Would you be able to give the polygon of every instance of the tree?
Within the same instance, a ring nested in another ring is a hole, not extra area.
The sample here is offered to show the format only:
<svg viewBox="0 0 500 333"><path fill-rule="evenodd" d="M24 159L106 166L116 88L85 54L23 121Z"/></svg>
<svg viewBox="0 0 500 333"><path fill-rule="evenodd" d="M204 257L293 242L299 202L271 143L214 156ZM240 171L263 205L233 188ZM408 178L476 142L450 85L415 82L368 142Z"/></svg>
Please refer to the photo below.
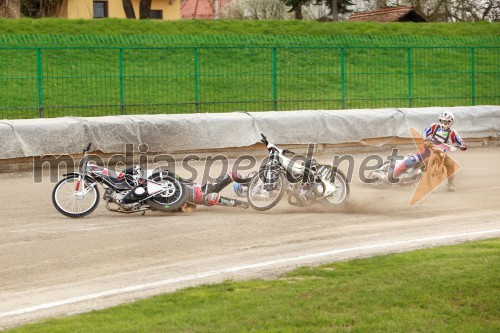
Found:
<svg viewBox="0 0 500 333"><path fill-rule="evenodd" d="M19 18L20 16L20 0L0 0L0 17L5 18Z"/></svg>
<svg viewBox="0 0 500 333"><path fill-rule="evenodd" d="M135 19L136 17L134 9L132 4L132 0L122 0L123 7L126 17L130 19Z"/></svg>
<svg viewBox="0 0 500 333"><path fill-rule="evenodd" d="M48 17L52 16L58 10L65 0L20 0L21 4L20 9L22 15L27 17L34 18Z"/></svg>
<svg viewBox="0 0 500 333"><path fill-rule="evenodd" d="M366 7L371 10L381 8L401 6L409 6L425 15L428 20L432 22L455 22L478 21L486 20L489 21L500 21L500 2L497 0L369 0L364 2L370 3Z"/></svg>
<svg viewBox="0 0 500 333"><path fill-rule="evenodd" d="M142 19L148 19L150 18L151 6L152 0L140 0L139 9L139 18Z"/></svg>
<svg viewBox="0 0 500 333"><path fill-rule="evenodd" d="M500 18L500 3L496 0L451 0L449 6L445 7L447 9L445 12L445 19L448 21L458 22L477 21L489 20L490 21L498 21Z"/></svg>
<svg viewBox="0 0 500 333"><path fill-rule="evenodd" d="M221 9L221 17L228 19L252 19L259 20L257 19L274 20L282 20L291 18L287 11L287 9L282 0L233 0L226 3Z"/></svg>
<svg viewBox="0 0 500 333"><path fill-rule="evenodd" d="M351 12L350 7L354 5L354 0L317 0L317 3L325 2L327 7L330 9L330 13L332 16L333 21L339 21L339 14L345 14Z"/></svg>
<svg viewBox="0 0 500 333"><path fill-rule="evenodd" d="M139 5L139 18L142 19L149 19L150 17L152 0L140 0ZM136 18L136 16L134 8L132 4L132 0L122 0L122 3L125 14L127 18L134 19Z"/></svg>
<svg viewBox="0 0 500 333"><path fill-rule="evenodd" d="M289 11L290 13L294 13L295 19L299 20L303 20L302 6L306 6L310 5L313 1L313 0L286 0L282 0L286 6L291 7ZM314 0L315 1L317 1L318 0Z"/></svg>
<svg viewBox="0 0 500 333"><path fill-rule="evenodd" d="M331 12L333 19L333 21L338 22L339 20L339 1L337 0L330 0L332 1L328 1L328 2Z"/></svg>
<svg viewBox="0 0 500 333"><path fill-rule="evenodd" d="M349 7L353 5L353 0L282 0L286 6L291 7L290 12L294 12L296 19L303 19L302 10L302 6L319 5L325 4L329 9L330 13L333 17L333 21L339 21L339 13L343 13L342 14L350 12Z"/></svg>

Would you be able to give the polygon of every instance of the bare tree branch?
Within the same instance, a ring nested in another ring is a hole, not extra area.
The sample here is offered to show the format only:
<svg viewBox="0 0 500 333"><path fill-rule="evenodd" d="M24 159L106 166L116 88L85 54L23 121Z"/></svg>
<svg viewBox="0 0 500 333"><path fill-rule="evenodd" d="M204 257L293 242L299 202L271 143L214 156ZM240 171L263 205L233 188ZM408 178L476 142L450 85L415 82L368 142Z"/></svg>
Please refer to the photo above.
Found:
<svg viewBox="0 0 500 333"><path fill-rule="evenodd" d="M496 21L500 20L500 1L496 0L369 0L365 1L359 0L355 0L356 4L362 2L364 6L372 9L399 6L410 6L424 14L431 22L450 22L473 21L482 21L480 20Z"/></svg>

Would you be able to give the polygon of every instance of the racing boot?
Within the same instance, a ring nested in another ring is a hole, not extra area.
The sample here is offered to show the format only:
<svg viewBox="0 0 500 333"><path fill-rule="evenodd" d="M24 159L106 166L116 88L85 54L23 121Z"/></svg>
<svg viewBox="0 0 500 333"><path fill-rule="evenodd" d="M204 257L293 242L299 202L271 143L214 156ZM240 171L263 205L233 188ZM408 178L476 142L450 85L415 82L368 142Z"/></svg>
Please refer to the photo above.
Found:
<svg viewBox="0 0 500 333"><path fill-rule="evenodd" d="M454 176L453 175L448 178L448 182L447 187L449 192L455 192Z"/></svg>
<svg viewBox="0 0 500 333"><path fill-rule="evenodd" d="M407 168L407 166L405 162L402 162L394 168L393 175L392 177L395 179L398 178L400 178L401 174L405 172Z"/></svg>
<svg viewBox="0 0 500 333"><path fill-rule="evenodd" d="M231 207L236 207L246 209L250 206L249 205L247 202L236 199L229 198L221 196L220 195L219 201L219 205L221 205Z"/></svg>
<svg viewBox="0 0 500 333"><path fill-rule="evenodd" d="M245 209L249 207L248 203L240 200L224 197L219 194L219 193L209 193L205 198L204 202L202 203L206 206L214 206L214 205L230 207L236 207L243 208Z"/></svg>

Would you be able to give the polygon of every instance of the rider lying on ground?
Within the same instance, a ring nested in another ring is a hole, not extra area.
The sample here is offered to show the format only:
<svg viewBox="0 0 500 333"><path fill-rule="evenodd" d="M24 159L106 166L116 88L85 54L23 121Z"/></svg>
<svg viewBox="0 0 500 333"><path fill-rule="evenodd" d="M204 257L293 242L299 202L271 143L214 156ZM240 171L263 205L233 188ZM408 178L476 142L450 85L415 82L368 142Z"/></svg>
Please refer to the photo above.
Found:
<svg viewBox="0 0 500 333"><path fill-rule="evenodd" d="M200 185L192 182L186 184L188 191L187 197L188 197L186 205L181 208L181 210L186 211L194 210L197 205L213 206L217 205L220 206L233 207L248 208L249 206L247 202L222 196L219 193L232 182L243 183L250 181L252 174L243 178L239 173L233 172L230 174L225 174L217 178L215 182L208 182L203 185Z"/></svg>

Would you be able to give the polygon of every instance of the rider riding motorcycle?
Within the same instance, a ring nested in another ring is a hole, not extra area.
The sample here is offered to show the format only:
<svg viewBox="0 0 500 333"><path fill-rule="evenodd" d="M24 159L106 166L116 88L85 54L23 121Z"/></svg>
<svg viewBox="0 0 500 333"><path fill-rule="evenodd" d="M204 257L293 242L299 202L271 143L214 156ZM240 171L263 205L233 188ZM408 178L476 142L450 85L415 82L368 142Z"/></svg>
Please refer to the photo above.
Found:
<svg viewBox="0 0 500 333"><path fill-rule="evenodd" d="M428 128L423 131L424 147L423 149L416 153L409 155L404 161L394 168L393 178L398 178L407 168L411 167L417 163L425 160L430 156L431 152L430 148L432 143L442 143L458 147L462 150L467 150L467 146L457 132L457 131L451 129L454 119L453 113L444 111L440 114L438 123L431 124ZM447 170L448 178L448 191L453 192L455 191L454 177L453 173L454 169L454 161L446 155L444 162L444 165Z"/></svg>

